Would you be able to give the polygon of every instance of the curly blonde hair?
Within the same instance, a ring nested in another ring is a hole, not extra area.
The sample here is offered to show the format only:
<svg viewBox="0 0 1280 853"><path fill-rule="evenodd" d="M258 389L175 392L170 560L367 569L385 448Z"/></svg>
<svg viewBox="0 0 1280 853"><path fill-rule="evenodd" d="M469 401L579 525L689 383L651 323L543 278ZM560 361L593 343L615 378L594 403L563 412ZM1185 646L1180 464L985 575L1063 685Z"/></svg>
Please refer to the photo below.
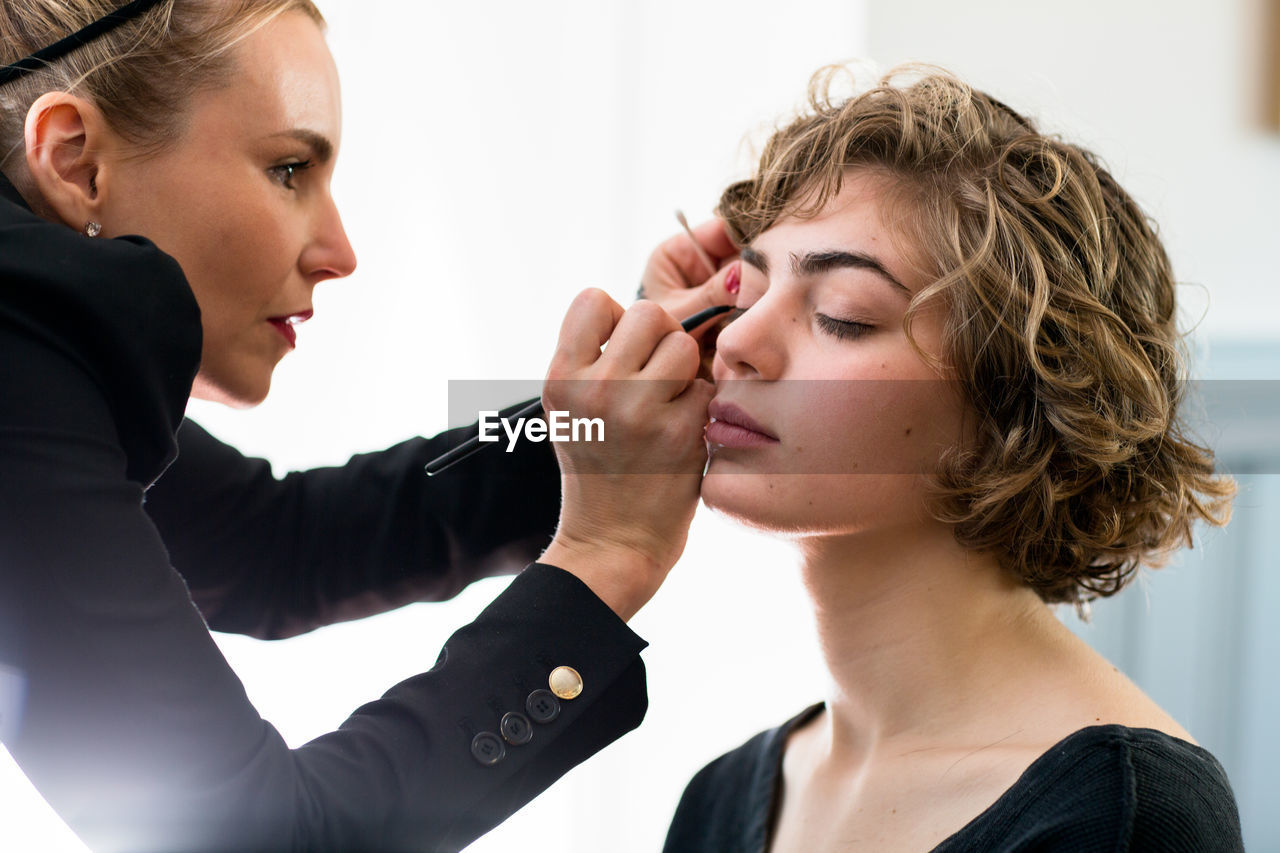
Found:
<svg viewBox="0 0 1280 853"><path fill-rule="evenodd" d="M769 138L754 175L725 189L718 209L738 245L747 244L783 217L815 216L838 191L849 170L873 170L891 179L895 229L908 255L932 283L914 297L903 322L910 338L912 320L926 303L941 301L947 310L941 365L958 383L975 419L975 441L946 455L932 481L931 512L951 526L960 545L990 553L1049 603L1082 602L1119 592L1141 565L1160 566L1175 548L1191 545L1193 523L1226 524L1235 483L1214 473L1213 454L1187 436L1178 412L1184 389L1184 352L1175 317L1175 279L1153 224L1092 153L1037 130L1032 121L943 71L913 67L892 71L869 90L843 100L831 93L846 69L833 65L811 79L807 109Z"/></svg>

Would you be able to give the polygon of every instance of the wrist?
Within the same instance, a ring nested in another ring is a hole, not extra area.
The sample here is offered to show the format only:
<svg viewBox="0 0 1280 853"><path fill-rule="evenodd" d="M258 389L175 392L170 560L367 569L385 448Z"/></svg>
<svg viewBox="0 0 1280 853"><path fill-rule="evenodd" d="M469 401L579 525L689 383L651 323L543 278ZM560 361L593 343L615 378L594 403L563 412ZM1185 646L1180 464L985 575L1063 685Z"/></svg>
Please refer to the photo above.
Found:
<svg viewBox="0 0 1280 853"><path fill-rule="evenodd" d="M665 578L670 567L633 548L607 543L582 543L557 536L539 559L540 562L552 565L574 575L585 584L624 621L628 621L652 596Z"/></svg>

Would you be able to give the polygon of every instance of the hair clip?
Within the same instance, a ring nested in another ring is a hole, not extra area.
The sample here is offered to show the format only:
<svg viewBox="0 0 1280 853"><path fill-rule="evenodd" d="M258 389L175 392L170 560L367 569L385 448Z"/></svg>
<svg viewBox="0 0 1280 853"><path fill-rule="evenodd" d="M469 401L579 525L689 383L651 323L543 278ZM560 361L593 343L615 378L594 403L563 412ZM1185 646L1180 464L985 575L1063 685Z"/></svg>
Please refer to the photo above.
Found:
<svg viewBox="0 0 1280 853"><path fill-rule="evenodd" d="M133 0L64 38L9 65L0 67L0 86L42 68L124 24L140 16L165 0Z"/></svg>

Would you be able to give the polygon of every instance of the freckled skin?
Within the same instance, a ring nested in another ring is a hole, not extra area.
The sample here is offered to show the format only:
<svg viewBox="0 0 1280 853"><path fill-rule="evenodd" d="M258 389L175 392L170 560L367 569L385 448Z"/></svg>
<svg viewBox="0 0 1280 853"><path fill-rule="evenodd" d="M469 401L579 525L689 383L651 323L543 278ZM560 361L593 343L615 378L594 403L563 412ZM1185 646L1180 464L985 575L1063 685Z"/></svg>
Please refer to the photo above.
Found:
<svg viewBox="0 0 1280 853"><path fill-rule="evenodd" d="M780 853L854 849L899 851L931 849L994 802L1038 755L1088 721L1103 720L1190 736L1057 619L1033 591L1006 572L992 555L965 549L927 509L927 483L943 452L963 443L966 403L956 387L931 367L940 350L944 309L923 309L912 326L923 358L901 330L910 295L929 283L912 276L880 216L884 180L851 171L840 194L814 219L780 221L744 249L738 307L746 310L719 334L713 368L718 404L737 408L775 440L714 449L701 490L708 507L792 541L801 557L801 575L812 602L820 649L832 681L822 713L789 735L783 757L780 803L770 849ZM804 260L825 255L863 261L819 269ZM902 288L869 266L874 259Z"/></svg>
<svg viewBox="0 0 1280 853"><path fill-rule="evenodd" d="M768 274L748 262L743 264L738 306L747 310L720 333L713 368L719 396L737 405L780 439L778 444L763 448L715 450L701 492L707 505L755 527L800 535L845 534L879 528L919 516L924 505L925 476L933 472L942 453L960 441L963 404L955 388L915 351L901 326L910 297L870 269L834 269L806 277L795 275L788 258L831 249L872 255L912 293L927 284L894 248L899 244L880 217L883 180L855 173L817 218L782 220L753 240L752 248L768 258ZM937 354L943 325L941 311L923 310L917 316L913 332L926 353ZM866 323L872 330L853 337L838 337L822 325L822 316Z"/></svg>

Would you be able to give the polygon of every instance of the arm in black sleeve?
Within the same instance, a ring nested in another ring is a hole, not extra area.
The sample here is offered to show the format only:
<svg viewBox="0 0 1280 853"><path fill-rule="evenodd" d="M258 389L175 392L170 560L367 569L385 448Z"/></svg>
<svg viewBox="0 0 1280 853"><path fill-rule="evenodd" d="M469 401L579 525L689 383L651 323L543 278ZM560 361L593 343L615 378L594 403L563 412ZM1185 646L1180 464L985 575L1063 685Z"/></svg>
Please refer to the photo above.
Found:
<svg viewBox="0 0 1280 853"><path fill-rule="evenodd" d="M503 818L570 767L639 723L646 707L640 641L581 581L557 569L538 565L519 576L477 620L451 637L441 664L357 710L338 730L293 751L255 710L214 644L143 503L143 492L167 464L201 350L199 310L177 264L140 238L93 240L39 219L18 204L0 182L0 396L0 738L42 795L95 851L455 850ZM550 715L546 701L528 702L562 664L582 673L583 691ZM533 714L530 704L542 715L499 751L494 740L507 713ZM423 649L424 670L436 654Z"/></svg>
<svg viewBox="0 0 1280 853"><path fill-rule="evenodd" d="M26 682L25 699L5 713L6 744L24 771L60 815L96 850L455 850L498 822L572 766L638 724L645 710L644 676L638 653L644 644L576 578L553 567L536 566L522 574L475 622L453 635L437 669L409 679L355 712L338 730L293 751L258 715L213 643L142 504L142 486L126 476L126 456L116 438L111 413L93 381L73 363L0 327L0 348L8 355L0 374L8 405L0 416L0 555L0 662ZM581 672L585 689L547 722L533 722L527 702L560 664ZM493 749L472 755L474 738L488 731L490 747L510 711L525 716L532 738L522 745L505 742L495 763Z"/></svg>
<svg viewBox="0 0 1280 853"><path fill-rule="evenodd" d="M549 544L559 511L559 473L550 444L521 442L511 454L495 446L432 478L423 473L425 463L474 433L474 427L450 431L431 439L415 438L384 451L354 456L345 466L290 473L277 481L265 460L247 458L188 420L178 432L180 455L147 494L146 508L212 629L267 638L291 636L325 624L369 615L415 601L448 599L475 579L519 571Z"/></svg>

